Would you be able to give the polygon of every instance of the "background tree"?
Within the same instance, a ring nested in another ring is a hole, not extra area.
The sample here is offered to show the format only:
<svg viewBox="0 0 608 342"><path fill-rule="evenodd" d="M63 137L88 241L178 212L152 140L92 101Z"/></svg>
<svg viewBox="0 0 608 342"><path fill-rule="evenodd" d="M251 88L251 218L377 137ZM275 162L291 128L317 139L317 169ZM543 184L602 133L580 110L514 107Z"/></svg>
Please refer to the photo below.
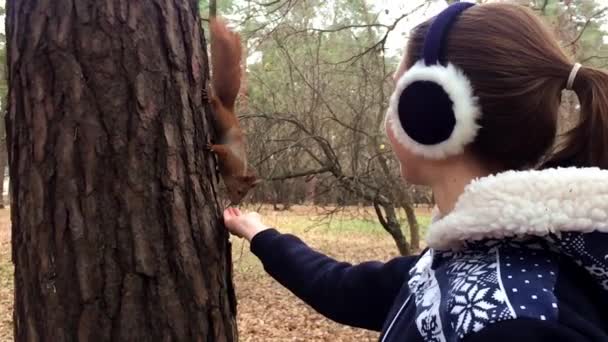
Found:
<svg viewBox="0 0 608 342"><path fill-rule="evenodd" d="M586 65L604 68L608 67L608 38L606 34L606 25L608 25L608 6L600 2L593 0L538 0L530 1L516 0L515 2L529 7L536 11L554 30L562 45L574 60ZM577 124L579 117L579 104L576 95L571 91L564 91L562 98L562 105L560 111L561 118L560 122L560 132L565 132ZM560 135L556 148L560 148L563 141Z"/></svg>
<svg viewBox="0 0 608 342"><path fill-rule="evenodd" d="M259 187L253 200L268 200L268 194L275 194L274 202L280 202L288 207L289 203L303 201L306 196L308 182L314 179L314 204L321 205L332 215L348 205L372 206L381 225L392 235L402 255L410 253L410 246L401 228L404 222L410 229L414 249L418 249L418 223L414 214L410 189L400 179L396 162L384 136L383 120L392 84L392 73L398 62L398 58L388 57L384 53L387 36L399 22L409 15L426 7L425 1L390 24L382 24L377 21L378 13L366 0L352 1L280 1L267 6L254 6L247 2L242 7L234 6L233 10L241 15L250 46L248 106L242 117L248 134L255 137L251 153L260 173L266 177L267 183Z"/></svg>
<svg viewBox="0 0 608 342"><path fill-rule="evenodd" d="M430 2L421 1L399 15L394 23L380 23L379 16L384 9L376 7L369 1L296 1L261 2L233 1L225 8L239 24L249 41L249 81L248 105L243 117L248 133L255 137L252 158L268 182L259 187L253 197L253 201L270 201L284 208L304 200L307 192L316 194L313 203L325 207L331 215L347 205L372 205L380 223L393 237L403 253L408 247L401 231L404 226L409 228L414 249L418 248L418 226L413 208L414 203L433 204L432 196L427 188L402 184L397 173L397 166L383 134L382 121L392 86L390 77L399 59L387 54L386 40L401 20L423 15ZM605 61L606 48L604 31L606 8L593 1L539 0L535 1L509 0L533 8L553 26L566 49L580 62L601 66ZM561 113L563 117L561 130L565 131L577 122L577 100L571 92L565 92ZM314 191L310 191L309 182L314 178Z"/></svg>
<svg viewBox="0 0 608 342"><path fill-rule="evenodd" d="M206 51L196 1L169 1L58 0L54 1L8 0L7 5L8 67L9 98L7 123L12 193L12 248L15 271L14 327L16 341L236 341L234 294L232 290L230 250L225 229L221 228L213 158L202 150L210 134L208 112L202 108L201 91L208 75Z"/></svg>

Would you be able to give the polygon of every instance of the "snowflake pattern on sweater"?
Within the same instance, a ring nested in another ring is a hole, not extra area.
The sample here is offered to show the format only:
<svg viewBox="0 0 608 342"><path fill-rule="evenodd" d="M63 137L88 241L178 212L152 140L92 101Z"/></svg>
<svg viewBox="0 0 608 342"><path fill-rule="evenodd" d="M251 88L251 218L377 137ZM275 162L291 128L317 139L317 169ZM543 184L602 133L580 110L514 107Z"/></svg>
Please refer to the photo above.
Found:
<svg viewBox="0 0 608 342"><path fill-rule="evenodd" d="M579 233L562 233L559 237L555 235L551 235L547 239L558 251L572 258L579 265L585 268L604 290L608 290L608 253L606 249L608 238L605 234L598 232L594 232L585 234Z"/></svg>
<svg viewBox="0 0 608 342"><path fill-rule="evenodd" d="M425 341L440 342L447 342L442 332L442 323L440 317L441 292L432 267L433 257L433 251L430 250L422 256L418 262L410 272L412 276L408 284L412 291L418 312L416 323Z"/></svg>
<svg viewBox="0 0 608 342"><path fill-rule="evenodd" d="M496 322L524 317L544 320L557 318L557 309L553 288L556 265L545 253L538 253L541 247L536 242L488 241L469 246L464 252L440 252L429 250L412 270L409 286L415 298L417 314L416 324L425 341L457 341ZM521 265L531 265L537 269L528 270Z"/></svg>

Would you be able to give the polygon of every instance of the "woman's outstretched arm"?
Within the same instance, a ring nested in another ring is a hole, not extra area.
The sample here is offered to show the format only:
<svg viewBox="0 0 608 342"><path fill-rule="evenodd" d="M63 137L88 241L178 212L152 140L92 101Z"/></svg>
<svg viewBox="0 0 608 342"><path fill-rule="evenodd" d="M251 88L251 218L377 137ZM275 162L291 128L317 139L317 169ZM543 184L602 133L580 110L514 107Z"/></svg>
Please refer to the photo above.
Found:
<svg viewBox="0 0 608 342"><path fill-rule="evenodd" d="M246 238L251 241L251 250L262 262L266 271L281 284L320 313L336 322L366 329L380 331L397 295L407 280L409 271L418 257L398 257L386 263L378 262L367 262L356 265L337 261L312 249L298 238L289 234L283 234L262 224L259 215L252 213L243 215L236 209L229 209L225 214L226 225L232 233Z"/></svg>

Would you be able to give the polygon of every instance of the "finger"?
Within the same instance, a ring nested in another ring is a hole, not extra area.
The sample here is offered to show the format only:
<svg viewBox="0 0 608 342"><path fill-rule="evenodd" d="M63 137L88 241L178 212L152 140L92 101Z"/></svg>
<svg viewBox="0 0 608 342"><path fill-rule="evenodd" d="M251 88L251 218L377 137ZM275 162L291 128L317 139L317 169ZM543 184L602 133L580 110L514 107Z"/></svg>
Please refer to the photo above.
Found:
<svg viewBox="0 0 608 342"><path fill-rule="evenodd" d="M242 214L242 213L239 208L236 208L235 206L234 211L236 216L241 216Z"/></svg>
<svg viewBox="0 0 608 342"><path fill-rule="evenodd" d="M233 217L234 215L232 211L231 212L230 208L228 208L224 210L224 217L225 219L229 219Z"/></svg>

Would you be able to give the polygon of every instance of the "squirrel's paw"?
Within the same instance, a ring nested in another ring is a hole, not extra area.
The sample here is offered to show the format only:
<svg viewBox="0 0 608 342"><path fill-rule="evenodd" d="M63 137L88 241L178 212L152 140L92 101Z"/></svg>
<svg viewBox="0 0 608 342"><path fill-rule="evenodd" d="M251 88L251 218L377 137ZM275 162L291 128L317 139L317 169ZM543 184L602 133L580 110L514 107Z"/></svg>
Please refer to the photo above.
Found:
<svg viewBox="0 0 608 342"><path fill-rule="evenodd" d="M204 87L201 92L203 102L208 103L212 102L211 101L210 92L209 86Z"/></svg>

